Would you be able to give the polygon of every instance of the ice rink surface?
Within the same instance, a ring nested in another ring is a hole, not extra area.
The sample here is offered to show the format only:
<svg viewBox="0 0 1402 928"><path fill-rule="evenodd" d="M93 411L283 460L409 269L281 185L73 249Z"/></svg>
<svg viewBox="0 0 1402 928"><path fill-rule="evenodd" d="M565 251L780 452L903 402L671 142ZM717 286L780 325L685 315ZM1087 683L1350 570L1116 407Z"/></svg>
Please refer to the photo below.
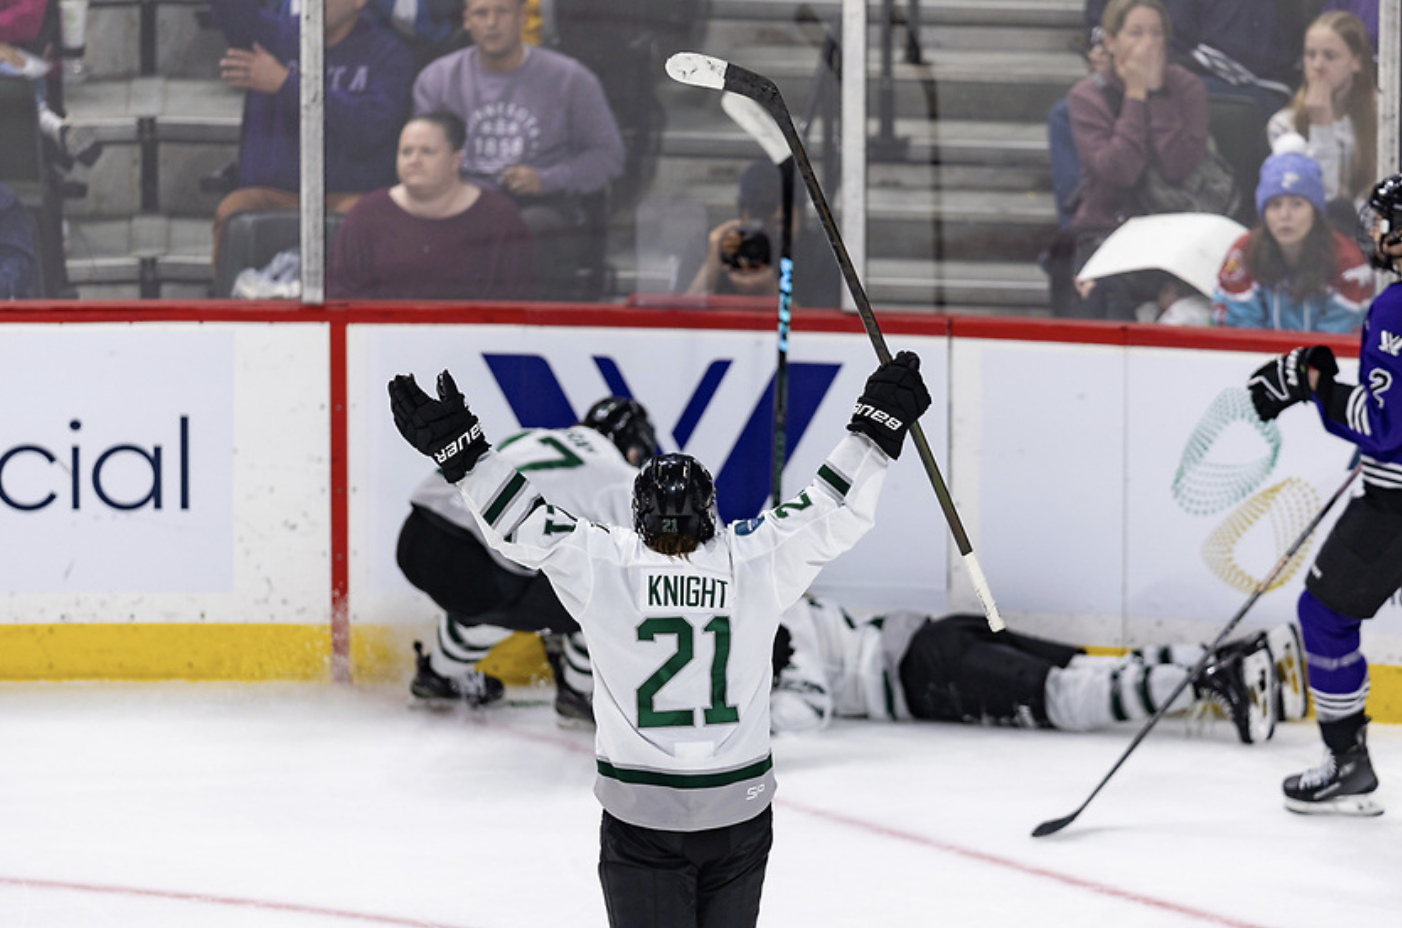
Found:
<svg viewBox="0 0 1402 928"><path fill-rule="evenodd" d="M408 710L403 689L278 684L10 684L0 685L0 924L8 928L343 928L380 925L455 928L558 928L607 924L595 872L599 808L592 795L592 732L559 729L549 705L517 705L445 714ZM820 735L776 740L776 836L759 924L772 928L948 926L1171 928L1206 925L1246 928L1380 928L1402 924L1402 726L1372 726L1371 749L1387 814L1371 819L1303 817L1282 810L1279 780L1320 760L1313 722L1284 724L1267 745L1240 746L1224 721L1200 729L1170 718L1159 725L1076 822L1054 837L1032 839L1034 825L1073 812L1114 762L1137 729L1132 725L1089 735L917 723L842 722Z"/></svg>

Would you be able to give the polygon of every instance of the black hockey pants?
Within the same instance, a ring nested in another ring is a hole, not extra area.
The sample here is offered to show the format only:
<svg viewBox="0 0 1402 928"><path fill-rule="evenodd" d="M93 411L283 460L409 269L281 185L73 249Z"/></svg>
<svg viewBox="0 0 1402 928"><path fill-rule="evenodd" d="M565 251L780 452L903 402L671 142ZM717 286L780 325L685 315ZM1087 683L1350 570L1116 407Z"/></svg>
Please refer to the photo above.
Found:
<svg viewBox="0 0 1402 928"><path fill-rule="evenodd" d="M662 831L628 824L604 811L601 827L600 879L611 928L752 928L757 922L762 887L772 840L772 809L768 808L760 815L734 826L695 832Z"/></svg>

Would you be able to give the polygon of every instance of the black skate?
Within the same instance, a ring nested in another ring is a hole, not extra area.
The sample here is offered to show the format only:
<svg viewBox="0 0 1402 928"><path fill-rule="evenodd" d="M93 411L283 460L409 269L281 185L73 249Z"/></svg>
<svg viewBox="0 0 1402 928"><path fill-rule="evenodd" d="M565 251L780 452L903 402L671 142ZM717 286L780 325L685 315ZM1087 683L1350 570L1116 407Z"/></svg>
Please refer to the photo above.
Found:
<svg viewBox="0 0 1402 928"><path fill-rule="evenodd" d="M1196 697L1232 720L1242 743L1259 743L1273 737L1279 685L1264 633L1259 633L1251 638L1225 645L1214 656L1194 683Z"/></svg>
<svg viewBox="0 0 1402 928"><path fill-rule="evenodd" d="M567 659L565 654L566 636L562 634L542 634L542 640L556 686L556 695L554 703L558 723L563 727L594 727L596 723L592 707L592 694L577 689L568 682Z"/></svg>
<svg viewBox="0 0 1402 928"><path fill-rule="evenodd" d="M460 678L449 678L438 673L432 668L430 658L425 652L420 641L414 641L416 672L411 684L411 695L424 704L437 706L466 705L472 707L482 706L503 699L504 687L500 680L479 671L470 671Z"/></svg>
<svg viewBox="0 0 1402 928"><path fill-rule="evenodd" d="M1322 765L1286 779L1283 783L1286 809L1297 813L1366 816L1382 815L1384 808L1370 795L1378 788L1378 781L1372 767L1366 744L1364 729L1359 728L1354 745L1337 755L1326 746Z"/></svg>

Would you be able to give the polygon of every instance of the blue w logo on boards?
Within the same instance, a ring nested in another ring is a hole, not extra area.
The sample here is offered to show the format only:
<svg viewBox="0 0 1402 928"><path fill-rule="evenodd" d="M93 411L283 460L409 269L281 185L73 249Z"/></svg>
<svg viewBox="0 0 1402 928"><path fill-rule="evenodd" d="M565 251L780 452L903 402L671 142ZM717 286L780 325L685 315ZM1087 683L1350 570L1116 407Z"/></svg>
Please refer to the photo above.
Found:
<svg viewBox="0 0 1402 928"><path fill-rule="evenodd" d="M733 448L717 471L714 461L703 461L714 470L720 518L726 522L756 516L768 498L773 435L774 379L772 375L749 415ZM484 358L522 428L565 428L580 421L547 359L539 354L483 354ZM788 370L786 463L805 433L841 366L835 363L806 363L789 361ZM711 361L695 386L679 420L669 430L678 450L685 451L705 411L709 408L732 362L726 358ZM592 359L612 394L637 400L647 406L646 398L635 397L613 358L595 355Z"/></svg>

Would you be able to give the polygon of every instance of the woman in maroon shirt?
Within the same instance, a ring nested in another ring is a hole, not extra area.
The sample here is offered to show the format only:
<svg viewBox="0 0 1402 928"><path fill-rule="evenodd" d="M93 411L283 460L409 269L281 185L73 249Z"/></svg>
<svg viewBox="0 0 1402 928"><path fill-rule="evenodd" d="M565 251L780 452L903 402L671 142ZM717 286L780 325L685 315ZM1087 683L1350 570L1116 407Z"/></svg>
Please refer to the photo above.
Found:
<svg viewBox="0 0 1402 928"><path fill-rule="evenodd" d="M1196 168L1206 152L1209 134L1207 96L1201 80L1189 71L1166 60L1171 26L1161 0L1112 0L1105 8L1102 24L1105 46L1112 59L1109 71L1089 75L1074 86L1068 96L1068 109L1083 178L1079 205L1070 225L1076 236L1076 266L1078 270L1115 228L1138 211L1136 188L1149 164L1154 164L1169 183L1180 181ZM1156 299L1167 274L1153 272L1079 283L1086 315L1095 318L1134 319L1134 308L1141 302Z"/></svg>
<svg viewBox="0 0 1402 928"><path fill-rule="evenodd" d="M534 252L529 232L514 202L504 195L460 179L465 129L460 118L451 113L432 113L410 119L401 133L396 166L400 184L366 194L347 215L332 248L328 287L330 298L454 300L517 300L534 296Z"/></svg>

